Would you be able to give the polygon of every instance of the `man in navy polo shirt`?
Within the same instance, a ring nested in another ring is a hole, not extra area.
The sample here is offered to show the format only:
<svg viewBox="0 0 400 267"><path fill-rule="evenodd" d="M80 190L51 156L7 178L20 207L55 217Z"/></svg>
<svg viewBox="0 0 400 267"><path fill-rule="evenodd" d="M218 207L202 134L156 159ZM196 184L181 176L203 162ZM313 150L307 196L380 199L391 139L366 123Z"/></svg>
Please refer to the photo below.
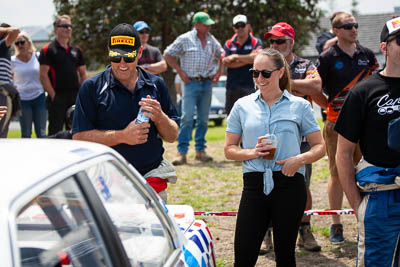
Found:
<svg viewBox="0 0 400 267"><path fill-rule="evenodd" d="M82 140L95 142L111 146L123 156L146 178L164 178L160 172L174 172L173 166L163 158L164 149L162 140L173 143L176 139L178 134L179 117L169 95L165 84L161 78L146 72L141 68L137 66L138 60L142 54L142 49L138 33L131 25L124 23L116 26L110 33L108 46L111 65L104 71L92 77L83 83L79 91L75 107L72 131L74 140ZM144 110L150 121L146 123L137 124L136 120L140 107ZM156 190L163 191L166 187L166 183ZM157 180L158 185L162 180Z"/></svg>
<svg viewBox="0 0 400 267"><path fill-rule="evenodd" d="M226 41L224 46L223 63L228 69L227 71L226 100L225 109L228 115L237 99L255 92L253 79L249 71L252 66L255 56L258 50L262 49L262 41L253 36L250 30L251 27L245 15L236 15L233 20L233 30L235 33L232 38Z"/></svg>

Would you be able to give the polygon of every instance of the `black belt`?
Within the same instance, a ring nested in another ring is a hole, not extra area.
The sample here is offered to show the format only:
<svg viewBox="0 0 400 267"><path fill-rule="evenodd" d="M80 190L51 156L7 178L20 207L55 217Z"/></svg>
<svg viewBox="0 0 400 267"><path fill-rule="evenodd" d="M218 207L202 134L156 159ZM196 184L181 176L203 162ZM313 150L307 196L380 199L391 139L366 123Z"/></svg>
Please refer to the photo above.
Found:
<svg viewBox="0 0 400 267"><path fill-rule="evenodd" d="M199 81L197 82L211 80L211 77L204 77L198 76L196 77L190 77L190 80Z"/></svg>

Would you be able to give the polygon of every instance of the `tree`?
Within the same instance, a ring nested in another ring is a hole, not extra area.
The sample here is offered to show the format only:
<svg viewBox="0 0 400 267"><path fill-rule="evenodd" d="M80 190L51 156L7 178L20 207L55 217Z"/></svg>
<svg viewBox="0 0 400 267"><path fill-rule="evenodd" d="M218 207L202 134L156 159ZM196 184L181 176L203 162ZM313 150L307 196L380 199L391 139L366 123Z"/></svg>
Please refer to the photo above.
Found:
<svg viewBox="0 0 400 267"><path fill-rule="evenodd" d="M162 51L181 34L191 29L192 25L191 20L196 11L207 11L216 23L212 28L211 32L222 44L232 36L232 18L238 14L245 14L252 25L253 33L264 41L263 36L268 27L280 21L286 21L294 27L296 32L295 50L299 54L310 38L310 33L318 30L318 25L322 12L317 7L318 0L201 0L197 1L187 0L154 0L150 1L124 0L53 0L58 14L68 14L72 17L73 31L73 40L83 48L86 62L89 68L95 66L108 64L107 44L109 32L118 24L124 22L132 24L138 20L145 20L152 29L151 36L156 38ZM173 88L173 75L171 71L163 75L169 88Z"/></svg>

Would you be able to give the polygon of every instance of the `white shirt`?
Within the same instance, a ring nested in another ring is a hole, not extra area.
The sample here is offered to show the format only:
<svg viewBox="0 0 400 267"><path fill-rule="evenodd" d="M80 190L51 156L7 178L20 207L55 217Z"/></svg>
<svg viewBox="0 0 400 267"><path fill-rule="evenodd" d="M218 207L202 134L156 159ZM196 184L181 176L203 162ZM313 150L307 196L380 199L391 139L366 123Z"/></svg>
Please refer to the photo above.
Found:
<svg viewBox="0 0 400 267"><path fill-rule="evenodd" d="M14 83L20 95L21 100L31 100L36 98L44 92L44 90L39 78L39 69L40 65L35 54L36 53L32 53L31 59L27 62L20 61L16 56L12 56L11 61L12 70L14 74Z"/></svg>

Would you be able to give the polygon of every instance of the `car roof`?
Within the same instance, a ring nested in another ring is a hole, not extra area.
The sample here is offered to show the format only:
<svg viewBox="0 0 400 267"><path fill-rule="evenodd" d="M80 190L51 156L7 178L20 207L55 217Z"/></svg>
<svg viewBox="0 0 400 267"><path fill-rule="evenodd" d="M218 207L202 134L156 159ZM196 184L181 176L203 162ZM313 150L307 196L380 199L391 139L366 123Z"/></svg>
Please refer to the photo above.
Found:
<svg viewBox="0 0 400 267"><path fill-rule="evenodd" d="M55 139L0 139L0 194L4 200L4 195L8 195L8 199L14 196L33 185L42 179L52 174L59 172L67 167L88 159L104 154L111 153L120 157L114 150L106 146L95 143L71 140Z"/></svg>

